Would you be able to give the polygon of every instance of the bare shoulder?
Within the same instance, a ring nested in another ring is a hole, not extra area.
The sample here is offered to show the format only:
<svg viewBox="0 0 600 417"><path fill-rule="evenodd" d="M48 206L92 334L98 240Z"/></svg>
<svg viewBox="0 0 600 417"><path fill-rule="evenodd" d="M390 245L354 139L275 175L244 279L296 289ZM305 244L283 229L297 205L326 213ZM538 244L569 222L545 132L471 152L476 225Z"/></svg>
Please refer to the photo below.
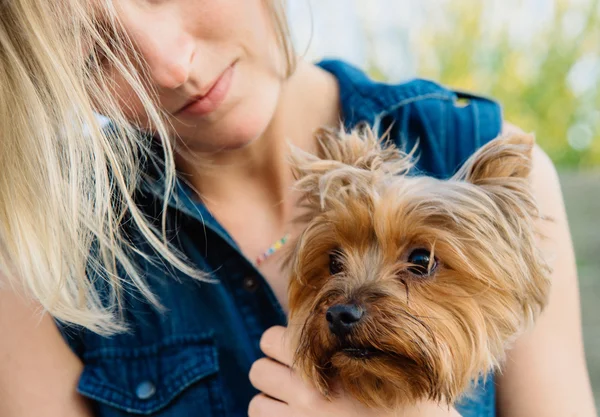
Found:
<svg viewBox="0 0 600 417"><path fill-rule="evenodd" d="M531 179L535 194L543 215L554 218L554 215L559 215L563 218L566 226L566 216L559 179L555 166L549 156L541 149L539 145L535 145L533 152L533 167L531 175ZM504 122L502 134L508 135L513 134L524 133L520 128L510 123ZM552 226L549 222L546 226L542 225L543 228Z"/></svg>
<svg viewBox="0 0 600 417"><path fill-rule="evenodd" d="M548 305L540 317L534 329L520 338L508 355L504 370L498 377L499 416L523 417L528 416L567 416L592 417L596 416L584 354L581 324L579 292L574 252L558 175L553 163L543 150L536 146L533 156L532 184L542 215L552 220L542 220L539 226L545 238L540 240L540 244L552 267L552 287ZM519 129L508 124L504 133L509 133Z"/></svg>
<svg viewBox="0 0 600 417"><path fill-rule="evenodd" d="M64 341L53 320L49 315L43 313L39 306L7 288L0 288L0 365L0 415L6 417L49 416L80 417L91 416L82 397L76 393L76 387L83 365Z"/></svg>

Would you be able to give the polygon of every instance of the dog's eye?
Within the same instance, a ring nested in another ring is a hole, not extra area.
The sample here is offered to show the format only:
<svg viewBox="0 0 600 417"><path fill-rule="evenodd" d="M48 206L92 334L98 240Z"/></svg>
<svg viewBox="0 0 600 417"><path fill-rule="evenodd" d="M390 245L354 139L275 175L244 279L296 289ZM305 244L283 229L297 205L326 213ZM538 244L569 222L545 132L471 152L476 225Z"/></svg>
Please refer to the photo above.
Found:
<svg viewBox="0 0 600 417"><path fill-rule="evenodd" d="M426 276L431 275L437 266L437 262L435 258L432 259L431 252L427 249L420 248L412 251L408 258L408 262L412 264L408 269L408 271L415 275L422 276Z"/></svg>
<svg viewBox="0 0 600 417"><path fill-rule="evenodd" d="M340 273L343 272L344 268L343 267L342 258L341 254L339 250L335 250L329 254L329 271L331 275L335 275Z"/></svg>

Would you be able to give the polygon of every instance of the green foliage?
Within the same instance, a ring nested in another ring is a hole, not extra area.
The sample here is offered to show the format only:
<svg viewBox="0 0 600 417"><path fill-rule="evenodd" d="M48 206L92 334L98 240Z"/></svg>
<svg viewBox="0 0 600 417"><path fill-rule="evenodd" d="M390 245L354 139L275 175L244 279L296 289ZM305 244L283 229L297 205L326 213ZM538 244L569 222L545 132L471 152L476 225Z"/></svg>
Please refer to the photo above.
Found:
<svg viewBox="0 0 600 417"><path fill-rule="evenodd" d="M443 24L425 25L417 43L419 75L437 80L454 88L473 91L494 97L502 103L506 119L527 131L535 132L538 142L558 165L576 167L600 165L600 80L589 78L600 76L600 71L583 71L583 75L577 76L578 71L572 71L576 64L581 67L586 61L600 65L600 0L581 2L554 0L554 16L546 25L534 30L533 36L520 42L511 36L509 20L493 30L488 27L490 16L486 14L486 1L452 0L435 4L442 8ZM587 86L582 92L573 87L573 78Z"/></svg>

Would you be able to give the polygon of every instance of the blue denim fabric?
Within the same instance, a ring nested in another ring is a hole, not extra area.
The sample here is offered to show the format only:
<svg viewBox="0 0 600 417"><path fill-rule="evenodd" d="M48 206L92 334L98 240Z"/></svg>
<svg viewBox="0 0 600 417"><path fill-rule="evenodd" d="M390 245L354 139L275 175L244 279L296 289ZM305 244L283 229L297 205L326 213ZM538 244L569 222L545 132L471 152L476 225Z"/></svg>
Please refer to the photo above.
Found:
<svg viewBox="0 0 600 417"><path fill-rule="evenodd" d="M189 191L180 182L168 212L169 230L174 243L201 269L210 273L217 283L196 282L162 263L139 259L139 265L154 292L166 309L158 312L131 289L125 296L125 316L132 330L124 334L105 337L84 330L62 325L60 330L85 365L78 387L79 392L90 399L97 416L108 417L147 415L166 417L200 416L204 417L247 416L248 401L256 394L247 377L251 364L260 357L259 340L265 330L274 325L285 325L286 318L273 293L261 275L241 253L234 240L202 204L192 198ZM455 92L429 81L415 80L397 85L390 85L373 82L357 69L339 61L325 61L318 64L339 79L342 111L346 127L350 128L361 122L369 123L382 132L389 128L396 145L409 150L418 142L418 171L441 178L450 176L476 149L499 134L502 121L500 106L488 99ZM472 399L463 401L458 408L463 417L495 417L495 396L494 381L491 377L476 390ZM138 201L150 218L158 218L162 206L160 182L149 182L139 190ZM152 256L147 245L138 238L138 248ZM131 231L132 239L136 239L135 231Z"/></svg>

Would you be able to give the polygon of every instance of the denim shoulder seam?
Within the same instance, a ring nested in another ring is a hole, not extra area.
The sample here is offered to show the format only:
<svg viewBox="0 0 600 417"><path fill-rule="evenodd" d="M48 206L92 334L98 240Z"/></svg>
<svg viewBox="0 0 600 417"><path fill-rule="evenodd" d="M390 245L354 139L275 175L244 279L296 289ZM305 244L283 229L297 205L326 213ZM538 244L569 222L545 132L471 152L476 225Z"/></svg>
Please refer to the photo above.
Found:
<svg viewBox="0 0 600 417"><path fill-rule="evenodd" d="M452 101L452 97L444 94L438 93L428 93L404 99L385 109L378 113L375 117L374 126L378 130L380 122L382 118L403 107L409 104L426 100L433 99L431 100L437 99L447 101Z"/></svg>

